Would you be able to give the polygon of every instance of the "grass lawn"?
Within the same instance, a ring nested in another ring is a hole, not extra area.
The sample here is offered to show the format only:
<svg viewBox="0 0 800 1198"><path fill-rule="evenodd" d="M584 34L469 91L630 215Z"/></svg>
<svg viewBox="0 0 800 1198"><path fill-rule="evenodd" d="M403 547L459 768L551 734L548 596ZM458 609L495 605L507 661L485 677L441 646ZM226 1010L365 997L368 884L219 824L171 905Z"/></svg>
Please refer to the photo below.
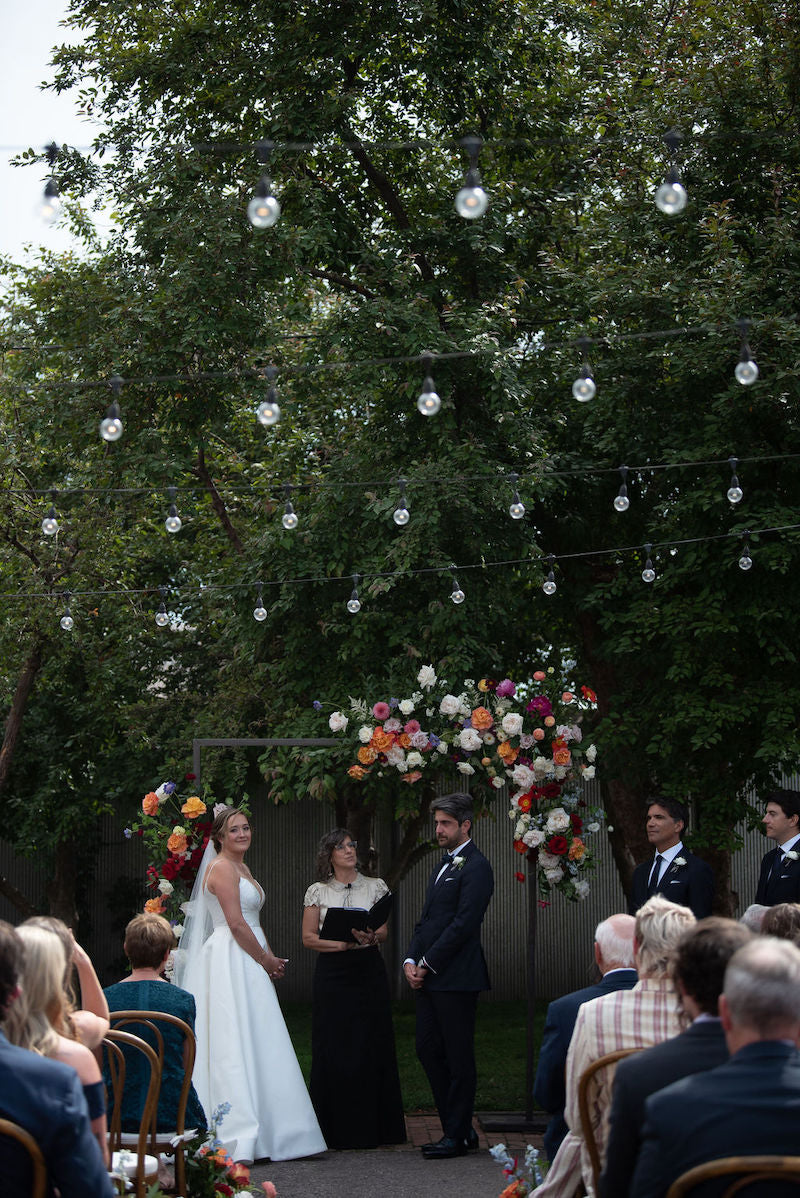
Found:
<svg viewBox="0 0 800 1198"><path fill-rule="evenodd" d="M478 1084L475 1106L477 1110L522 1110L525 1106L526 1003L519 1001L499 1002L478 1002L476 1045ZM416 1057L414 1043L415 1003L411 1000L393 1003L393 1011L398 1063L405 1110L411 1112L432 1107L432 1097L423 1071ZM302 1069L307 1081L310 1073L311 1041L311 1005L307 1003L282 1003L288 1028ZM536 1044L540 1041L545 1011L537 1003Z"/></svg>

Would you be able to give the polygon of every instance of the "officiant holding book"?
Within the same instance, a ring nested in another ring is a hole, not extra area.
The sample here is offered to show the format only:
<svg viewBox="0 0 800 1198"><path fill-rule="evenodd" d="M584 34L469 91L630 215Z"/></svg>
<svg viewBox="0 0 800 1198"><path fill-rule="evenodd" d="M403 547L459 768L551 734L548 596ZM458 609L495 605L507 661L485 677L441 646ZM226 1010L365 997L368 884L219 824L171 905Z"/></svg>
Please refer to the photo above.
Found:
<svg viewBox="0 0 800 1198"><path fill-rule="evenodd" d="M406 1132L396 1059L388 979L379 946L387 937L386 919L391 900L385 881L358 873L356 843L345 829L335 829L320 840L317 861L317 880L305 893L302 936L304 946L318 953L313 983L311 1096L328 1148L353 1149L406 1142ZM343 939L331 939L331 925L335 924L334 933ZM342 918L346 910L352 911L352 918Z"/></svg>

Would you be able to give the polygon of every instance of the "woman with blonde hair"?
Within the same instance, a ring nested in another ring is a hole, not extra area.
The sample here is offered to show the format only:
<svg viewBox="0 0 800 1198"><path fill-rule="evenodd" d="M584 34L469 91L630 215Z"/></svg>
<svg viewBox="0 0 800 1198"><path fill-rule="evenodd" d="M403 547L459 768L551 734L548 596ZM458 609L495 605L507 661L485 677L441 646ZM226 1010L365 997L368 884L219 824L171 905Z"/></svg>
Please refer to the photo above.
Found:
<svg viewBox="0 0 800 1198"><path fill-rule="evenodd" d="M77 942L71 929L59 918L48 915L38 915L29 918L20 926L42 928L54 932L62 942L67 960L63 986L66 1002L66 1034L92 1049L98 1047L109 1028L109 1010L105 995L89 955ZM80 1006L76 998L72 984L73 970L77 971L80 996Z"/></svg>
<svg viewBox="0 0 800 1198"><path fill-rule="evenodd" d="M63 942L56 932L44 927L23 924L16 930L24 946L24 962L19 981L21 993L6 1015L4 1029L9 1042L73 1067L78 1074L86 1096L92 1130L100 1146L104 1161L108 1161L105 1095L99 1066L91 1050L68 1033L68 1002L64 987L67 958Z"/></svg>

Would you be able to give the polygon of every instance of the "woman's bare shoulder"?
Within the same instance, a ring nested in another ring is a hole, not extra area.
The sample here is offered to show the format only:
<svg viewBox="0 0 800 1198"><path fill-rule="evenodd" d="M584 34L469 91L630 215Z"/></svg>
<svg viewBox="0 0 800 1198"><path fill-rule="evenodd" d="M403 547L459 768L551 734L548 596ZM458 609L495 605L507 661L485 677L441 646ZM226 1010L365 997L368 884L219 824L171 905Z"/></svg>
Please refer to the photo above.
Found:
<svg viewBox="0 0 800 1198"><path fill-rule="evenodd" d="M59 1035L58 1049L54 1055L56 1059L74 1068L83 1084L89 1084L100 1080L100 1071L96 1060L92 1052L84 1045Z"/></svg>

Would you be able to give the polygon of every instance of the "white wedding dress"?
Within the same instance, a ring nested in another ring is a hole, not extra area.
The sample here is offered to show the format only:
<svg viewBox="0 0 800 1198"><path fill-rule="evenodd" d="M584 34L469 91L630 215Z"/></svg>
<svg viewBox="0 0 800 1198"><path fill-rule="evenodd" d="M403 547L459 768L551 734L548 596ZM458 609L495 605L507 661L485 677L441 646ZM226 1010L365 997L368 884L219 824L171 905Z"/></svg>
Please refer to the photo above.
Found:
<svg viewBox="0 0 800 1198"><path fill-rule="evenodd" d="M247 1162L267 1157L275 1161L292 1159L323 1152L326 1147L281 1011L273 982L263 968L235 942L217 898L206 890L205 899L214 929L203 945L196 965L182 983L195 995L197 1052L193 1081L207 1117L221 1104L230 1103L218 1134L236 1160ZM242 877L240 881L241 912L261 945L268 947L258 916L265 897L259 886Z"/></svg>

